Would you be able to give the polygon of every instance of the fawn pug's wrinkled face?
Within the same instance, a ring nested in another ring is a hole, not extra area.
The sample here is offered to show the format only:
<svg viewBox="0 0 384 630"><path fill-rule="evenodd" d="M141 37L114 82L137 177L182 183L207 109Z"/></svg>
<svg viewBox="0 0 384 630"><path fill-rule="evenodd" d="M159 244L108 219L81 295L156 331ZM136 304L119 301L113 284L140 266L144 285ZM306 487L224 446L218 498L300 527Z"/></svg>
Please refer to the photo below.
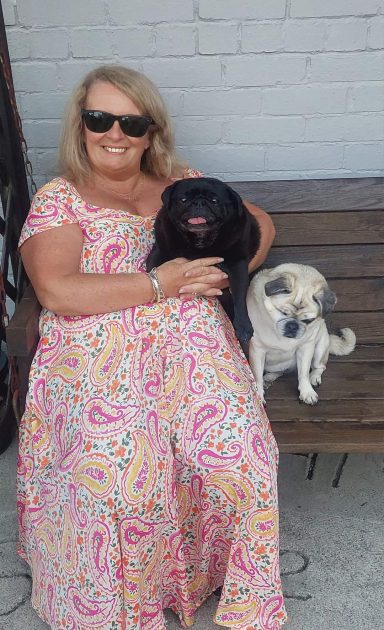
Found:
<svg viewBox="0 0 384 630"><path fill-rule="evenodd" d="M336 303L336 296L329 288L323 276L312 267L295 264L283 264L271 270L270 279L266 278L264 286L264 305L275 325L277 330L284 338L301 339L310 330L311 324L323 318L328 313L332 311Z"/></svg>

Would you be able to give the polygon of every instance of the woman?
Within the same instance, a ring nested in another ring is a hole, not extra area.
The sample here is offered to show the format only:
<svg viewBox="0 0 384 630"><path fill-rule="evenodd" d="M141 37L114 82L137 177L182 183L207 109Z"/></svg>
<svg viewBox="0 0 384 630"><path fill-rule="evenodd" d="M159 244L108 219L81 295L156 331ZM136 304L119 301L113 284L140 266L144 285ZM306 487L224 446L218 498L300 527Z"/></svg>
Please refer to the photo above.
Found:
<svg viewBox="0 0 384 630"><path fill-rule="evenodd" d="M43 308L40 320L40 341L31 370L28 402L20 429L19 485L20 551L32 568L33 584L32 602L39 615L54 629L165 629L163 608L172 607L185 626L191 625L196 608L219 586L223 587L215 618L219 625L238 628L278 629L285 619L279 580L276 472L278 451L246 361L217 298L227 277L215 266L221 259L211 258L190 261L180 258L161 265L153 278L144 272L144 264L153 242L153 222L164 188L177 178L197 175L183 169L174 154L169 120L157 90L148 79L133 70L114 66L98 68L87 75L70 100L60 148L62 176L55 179L37 192L20 239L22 259ZM262 228L262 248L251 267L261 264L274 237L270 219L260 209L252 208Z"/></svg>

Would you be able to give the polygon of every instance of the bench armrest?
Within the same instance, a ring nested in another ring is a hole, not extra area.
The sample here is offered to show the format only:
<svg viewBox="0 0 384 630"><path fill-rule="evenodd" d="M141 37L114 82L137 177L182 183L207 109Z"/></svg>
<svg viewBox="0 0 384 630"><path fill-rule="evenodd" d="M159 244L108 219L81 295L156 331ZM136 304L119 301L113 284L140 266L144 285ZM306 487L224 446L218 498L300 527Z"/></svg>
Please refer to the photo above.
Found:
<svg viewBox="0 0 384 630"><path fill-rule="evenodd" d="M39 316L41 308L34 291L32 285L28 285L22 298L16 306L15 311L6 329L6 340L9 355L15 357L25 357L29 356L36 346L39 338Z"/></svg>

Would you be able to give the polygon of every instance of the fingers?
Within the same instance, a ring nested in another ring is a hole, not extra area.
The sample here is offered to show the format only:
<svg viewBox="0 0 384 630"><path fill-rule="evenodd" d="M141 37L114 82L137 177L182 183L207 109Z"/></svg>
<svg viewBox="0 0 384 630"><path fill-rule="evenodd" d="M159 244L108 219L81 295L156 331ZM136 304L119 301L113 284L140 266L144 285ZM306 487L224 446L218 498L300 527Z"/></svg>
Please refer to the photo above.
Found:
<svg viewBox="0 0 384 630"><path fill-rule="evenodd" d="M185 271L184 273L185 277L197 277L204 274L207 267L211 267L216 265L223 261L224 259L220 257L208 257L189 261L185 266Z"/></svg>
<svg viewBox="0 0 384 630"><path fill-rule="evenodd" d="M179 291L179 295L183 297L189 297L198 295L211 296L217 296L222 295L222 290L217 287L218 286L213 286L209 284L201 283L192 283L181 287Z"/></svg>

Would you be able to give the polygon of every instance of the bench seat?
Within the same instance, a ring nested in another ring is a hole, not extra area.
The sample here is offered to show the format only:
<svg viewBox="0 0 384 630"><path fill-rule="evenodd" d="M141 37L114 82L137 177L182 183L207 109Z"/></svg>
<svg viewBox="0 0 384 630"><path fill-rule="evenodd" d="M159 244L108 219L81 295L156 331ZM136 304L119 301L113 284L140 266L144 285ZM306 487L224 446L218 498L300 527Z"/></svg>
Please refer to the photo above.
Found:
<svg viewBox="0 0 384 630"><path fill-rule="evenodd" d="M338 298L335 311L327 319L329 331L333 332L342 327L351 327L357 335L357 347L352 354L342 357L331 356L319 390L319 403L312 407L298 401L297 380L296 375L283 375L266 392L267 411L281 451L291 453L352 452L384 452L384 178L348 179L253 182L235 182L231 184L245 199L265 209L273 218L277 232L276 240L263 267L272 267L285 261L313 265L325 276ZM32 289L28 287L7 329L8 353L16 357L19 369L20 389L20 412L24 409L28 372L38 337L38 316L40 308Z"/></svg>

